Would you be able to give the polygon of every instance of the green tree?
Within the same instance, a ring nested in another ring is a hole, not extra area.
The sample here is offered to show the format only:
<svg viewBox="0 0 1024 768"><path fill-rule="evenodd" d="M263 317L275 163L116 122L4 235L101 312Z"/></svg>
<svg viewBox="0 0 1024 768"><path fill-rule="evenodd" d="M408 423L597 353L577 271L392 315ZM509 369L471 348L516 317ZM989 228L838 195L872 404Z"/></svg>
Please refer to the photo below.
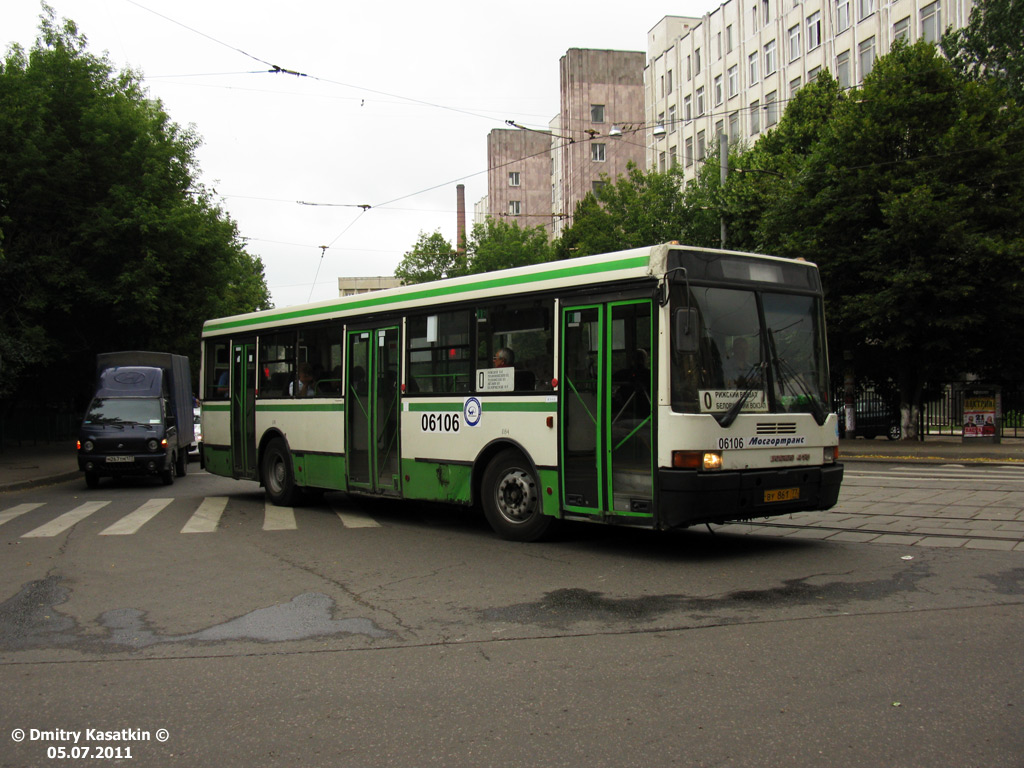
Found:
<svg viewBox="0 0 1024 768"><path fill-rule="evenodd" d="M421 232L413 249L406 253L396 269L395 276L399 278L406 284L417 284L466 274L467 265L465 256L458 253L438 230L429 235Z"/></svg>
<svg viewBox="0 0 1024 768"><path fill-rule="evenodd" d="M979 0L972 8L967 26L957 30L948 30L942 39L942 48L957 71L975 79L989 77L1005 84L1019 105L1024 105L1024 0Z"/></svg>
<svg viewBox="0 0 1024 768"><path fill-rule="evenodd" d="M1001 88L962 79L931 44L899 45L879 60L860 91L836 103L798 174L777 188L778 197L764 216L773 222L778 253L818 261L828 293L829 322L839 339L856 345L859 372L873 364L877 379L890 372L898 387L904 414L904 437L912 438L924 386L963 372L995 375L1011 361L1005 350L1019 348L1022 313L1019 297L1024 281L1024 191L1019 170L1024 166L1024 115Z"/></svg>
<svg viewBox="0 0 1024 768"><path fill-rule="evenodd" d="M269 307L261 260L246 253L236 227L199 184L195 152L200 138L172 122L158 101L150 100L133 71L116 72L106 58L88 54L86 39L69 20L58 23L45 5L38 40L29 52L13 44L0 65L0 351L0 394L10 406L18 401L41 401L79 407L91 391L95 353L121 349L153 349L190 355L198 373L199 333L206 318Z"/></svg>
<svg viewBox="0 0 1024 768"><path fill-rule="evenodd" d="M508 222L488 217L484 224L475 224L472 229L470 240L467 246L468 273L474 274L541 263L552 260L554 252L544 227L521 228L517 222Z"/></svg>
<svg viewBox="0 0 1024 768"><path fill-rule="evenodd" d="M613 181L606 179L595 194L589 194L577 204L572 225L566 229L556 247L558 259L581 256L651 245L672 240L679 240L690 215L682 196L682 170L676 167L663 172L654 170L644 171L631 163L628 172Z"/></svg>

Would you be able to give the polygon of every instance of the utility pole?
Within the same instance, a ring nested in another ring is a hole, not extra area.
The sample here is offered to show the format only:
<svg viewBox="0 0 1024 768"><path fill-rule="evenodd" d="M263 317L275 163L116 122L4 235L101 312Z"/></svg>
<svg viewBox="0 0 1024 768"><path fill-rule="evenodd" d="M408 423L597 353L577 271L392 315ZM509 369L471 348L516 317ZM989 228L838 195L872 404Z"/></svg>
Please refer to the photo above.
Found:
<svg viewBox="0 0 1024 768"><path fill-rule="evenodd" d="M728 137L726 132L719 133L720 177L721 188L723 192L723 206L724 204L724 191L728 175ZM724 210L723 210L720 217L721 233L721 247L725 249L727 238L727 228Z"/></svg>

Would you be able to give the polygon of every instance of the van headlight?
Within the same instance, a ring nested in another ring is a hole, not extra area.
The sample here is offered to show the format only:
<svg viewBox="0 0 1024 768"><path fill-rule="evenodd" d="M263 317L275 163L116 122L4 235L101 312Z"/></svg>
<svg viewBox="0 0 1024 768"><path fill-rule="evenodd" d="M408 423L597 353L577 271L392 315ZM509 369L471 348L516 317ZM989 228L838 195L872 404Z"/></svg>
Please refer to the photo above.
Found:
<svg viewBox="0 0 1024 768"><path fill-rule="evenodd" d="M147 444L148 449L153 452L157 451L159 447L159 442L155 439L150 439Z"/></svg>

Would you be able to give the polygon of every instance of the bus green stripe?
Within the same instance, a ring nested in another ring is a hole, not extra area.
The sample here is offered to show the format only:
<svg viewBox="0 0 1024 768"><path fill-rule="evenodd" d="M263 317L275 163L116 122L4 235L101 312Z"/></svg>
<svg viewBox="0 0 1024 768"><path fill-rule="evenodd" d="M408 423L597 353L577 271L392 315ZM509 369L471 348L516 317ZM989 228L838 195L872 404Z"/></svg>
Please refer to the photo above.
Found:
<svg viewBox="0 0 1024 768"><path fill-rule="evenodd" d="M557 410L557 402L493 402L482 400L481 407L483 412L553 412ZM460 402L456 403L446 402L414 402L406 400L407 410L411 412L463 412L464 404Z"/></svg>
<svg viewBox="0 0 1024 768"><path fill-rule="evenodd" d="M532 274L486 279L458 285L445 284L441 286L409 291L395 296L374 297L325 306L293 310L224 322L209 321L204 327L204 333L288 320L305 317L313 317L343 310L356 310L382 307L386 305L439 297L451 297L457 294L555 280L570 277L592 275L648 266L649 255L643 256L626 258L615 261L556 269Z"/></svg>

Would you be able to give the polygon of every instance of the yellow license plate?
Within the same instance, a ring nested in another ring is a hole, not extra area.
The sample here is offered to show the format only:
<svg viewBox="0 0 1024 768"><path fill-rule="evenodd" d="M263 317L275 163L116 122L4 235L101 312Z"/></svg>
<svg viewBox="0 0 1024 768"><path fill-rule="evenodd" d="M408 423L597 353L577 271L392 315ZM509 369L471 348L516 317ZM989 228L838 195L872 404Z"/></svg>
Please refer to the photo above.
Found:
<svg viewBox="0 0 1024 768"><path fill-rule="evenodd" d="M766 503L799 500L799 488L788 488L784 489L768 490L764 491L764 500Z"/></svg>

